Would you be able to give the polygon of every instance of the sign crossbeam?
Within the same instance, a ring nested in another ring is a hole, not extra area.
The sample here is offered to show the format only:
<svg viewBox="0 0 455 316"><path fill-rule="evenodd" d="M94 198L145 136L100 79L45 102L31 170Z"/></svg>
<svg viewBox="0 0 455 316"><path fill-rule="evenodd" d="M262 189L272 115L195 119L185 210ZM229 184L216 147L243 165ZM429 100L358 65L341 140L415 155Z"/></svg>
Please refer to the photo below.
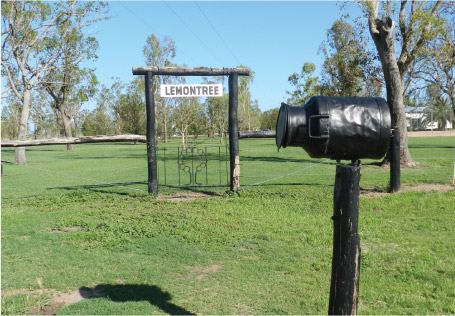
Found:
<svg viewBox="0 0 455 316"><path fill-rule="evenodd" d="M193 68L171 67L133 67L132 69L133 75L144 75L148 72L150 72L154 75L184 76L228 76L234 74L242 76L249 76L251 71L247 68L219 68L201 67Z"/></svg>

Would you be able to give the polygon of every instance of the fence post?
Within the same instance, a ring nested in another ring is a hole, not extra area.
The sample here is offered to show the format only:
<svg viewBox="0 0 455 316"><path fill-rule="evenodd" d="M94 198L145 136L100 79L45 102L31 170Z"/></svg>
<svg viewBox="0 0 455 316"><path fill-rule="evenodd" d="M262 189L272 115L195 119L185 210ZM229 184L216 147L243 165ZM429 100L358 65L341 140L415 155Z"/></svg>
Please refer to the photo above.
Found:
<svg viewBox="0 0 455 316"><path fill-rule="evenodd" d="M146 133L147 143L148 172L148 192L157 195L158 193L157 170L156 152L155 135L155 106L153 88L153 72L147 71L145 75L145 93L146 105L147 127Z"/></svg>
<svg viewBox="0 0 455 316"><path fill-rule="evenodd" d="M229 76L229 132L230 165L230 191L238 190L240 186L240 169L238 137L238 122L237 118L238 98L238 73L231 73Z"/></svg>
<svg viewBox="0 0 455 316"><path fill-rule="evenodd" d="M163 146L164 164L164 177L165 183L163 184L167 185L167 181L166 168L166 147Z"/></svg>
<svg viewBox="0 0 455 316"><path fill-rule="evenodd" d="M358 233L359 195L360 165L343 165L337 164L334 192L334 214L332 218L334 223L334 233L331 283L328 315L355 315L357 310L359 283L360 261L360 239Z"/></svg>
<svg viewBox="0 0 455 316"><path fill-rule="evenodd" d="M398 192L400 189L401 176L400 163L400 133L399 129L392 129L390 143L390 185L389 192L393 193L394 192Z"/></svg>

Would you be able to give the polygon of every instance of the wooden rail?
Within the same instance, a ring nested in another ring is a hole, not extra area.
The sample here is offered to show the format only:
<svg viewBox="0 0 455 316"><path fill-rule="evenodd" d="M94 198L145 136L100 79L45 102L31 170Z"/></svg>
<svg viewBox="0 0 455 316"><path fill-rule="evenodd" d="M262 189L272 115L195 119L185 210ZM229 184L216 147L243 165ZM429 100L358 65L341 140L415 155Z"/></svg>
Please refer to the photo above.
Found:
<svg viewBox="0 0 455 316"><path fill-rule="evenodd" d="M90 136L86 136L71 138L57 138L47 139L29 140L21 141L17 140L13 141L1 141L1 147L18 147L33 146L50 145L71 144L88 143L111 142L139 142L146 143L146 137L141 135L124 134L124 135L107 136L107 135Z"/></svg>
<svg viewBox="0 0 455 316"><path fill-rule="evenodd" d="M239 139L248 138L275 138L276 136L276 132L274 131L255 131L251 132L239 132Z"/></svg>

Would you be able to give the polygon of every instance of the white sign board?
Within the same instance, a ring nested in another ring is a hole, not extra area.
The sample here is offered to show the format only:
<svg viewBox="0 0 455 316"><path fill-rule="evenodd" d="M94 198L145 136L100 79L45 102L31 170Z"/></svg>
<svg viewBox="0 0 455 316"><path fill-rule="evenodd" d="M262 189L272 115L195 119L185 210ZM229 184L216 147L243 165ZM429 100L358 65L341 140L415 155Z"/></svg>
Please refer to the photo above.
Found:
<svg viewBox="0 0 455 316"><path fill-rule="evenodd" d="M223 89L222 84L194 84L172 85L162 84L160 90L160 96L163 97L223 97Z"/></svg>

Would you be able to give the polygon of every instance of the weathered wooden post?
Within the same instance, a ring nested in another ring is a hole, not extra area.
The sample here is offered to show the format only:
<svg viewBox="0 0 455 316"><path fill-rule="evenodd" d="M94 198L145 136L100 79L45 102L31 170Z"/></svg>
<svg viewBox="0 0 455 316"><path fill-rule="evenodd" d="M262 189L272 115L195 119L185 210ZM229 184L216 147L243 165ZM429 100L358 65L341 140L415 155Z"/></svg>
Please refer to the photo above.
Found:
<svg viewBox="0 0 455 316"><path fill-rule="evenodd" d="M359 201L360 165L345 165L337 164L334 192L334 214L332 218L334 223L332 270L329 305L328 315L356 315L358 299L359 287L360 257L360 239L358 233Z"/></svg>
<svg viewBox="0 0 455 316"><path fill-rule="evenodd" d="M389 190L391 193L400 191L401 178L400 153L400 131L397 129L392 129L391 133L390 144L390 184Z"/></svg>
<svg viewBox="0 0 455 316"><path fill-rule="evenodd" d="M147 125L146 129L147 149L148 175L148 192L157 195L158 193L157 168L156 153L155 130L155 106L153 88L153 72L147 71L145 74L145 93L146 107Z"/></svg>
<svg viewBox="0 0 455 316"><path fill-rule="evenodd" d="M229 136L230 162L230 191L238 190L240 186L240 167L239 146L238 141L239 137L238 128L237 112L238 106L238 73L233 73L229 75L229 130L228 128Z"/></svg>

